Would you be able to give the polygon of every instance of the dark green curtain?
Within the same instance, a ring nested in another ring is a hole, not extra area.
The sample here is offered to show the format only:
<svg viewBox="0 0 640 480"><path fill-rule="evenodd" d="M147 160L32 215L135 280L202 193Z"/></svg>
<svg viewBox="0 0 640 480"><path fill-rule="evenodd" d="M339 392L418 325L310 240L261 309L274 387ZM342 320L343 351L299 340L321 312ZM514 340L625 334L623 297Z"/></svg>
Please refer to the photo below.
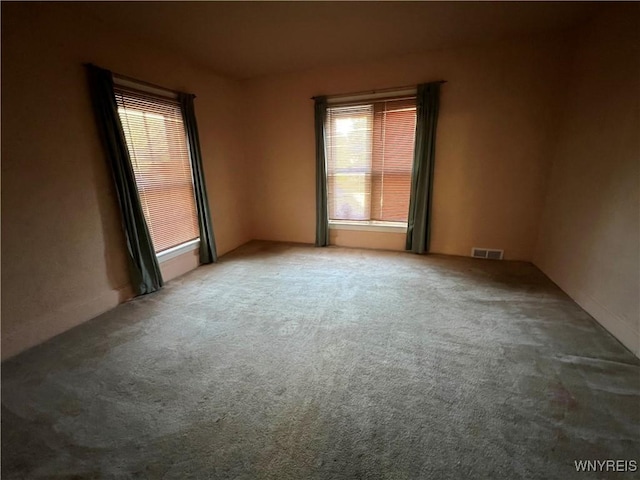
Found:
<svg viewBox="0 0 640 480"><path fill-rule="evenodd" d="M419 85L417 89L417 113L414 157L406 244L406 249L419 254L426 253L429 249L433 178L435 159L435 150L436 132L439 104L440 81Z"/></svg>
<svg viewBox="0 0 640 480"><path fill-rule="evenodd" d="M327 177L326 154L326 139L325 124L327 109L326 97L315 97L315 126L316 148L316 238L315 245L319 247L327 246L329 242L328 211L327 200Z"/></svg>
<svg viewBox="0 0 640 480"><path fill-rule="evenodd" d="M185 128L187 134L193 177L194 192L198 219L200 238L200 243L199 256L201 264L207 264L217 262L217 254L214 234L209 205L203 169L199 138L195 114L194 103L195 94L179 93L179 101L181 106Z"/></svg>
<svg viewBox="0 0 640 480"><path fill-rule="evenodd" d="M106 151L116 189L128 251L131 281L137 294L146 294L156 291L162 287L163 281L147 225L142 211L134 175L115 99L112 72L92 65L88 65L91 94L96 118Z"/></svg>

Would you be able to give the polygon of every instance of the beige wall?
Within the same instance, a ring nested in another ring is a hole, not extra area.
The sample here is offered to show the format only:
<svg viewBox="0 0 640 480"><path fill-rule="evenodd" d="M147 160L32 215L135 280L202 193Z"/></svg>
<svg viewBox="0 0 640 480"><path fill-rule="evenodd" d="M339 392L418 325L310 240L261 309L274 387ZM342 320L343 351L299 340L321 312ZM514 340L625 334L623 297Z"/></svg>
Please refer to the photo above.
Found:
<svg viewBox="0 0 640 480"><path fill-rule="evenodd" d="M329 241L331 245L336 245L340 246L384 250L401 251L405 250L406 238L406 233L368 231L358 231L342 229L331 229Z"/></svg>
<svg viewBox="0 0 640 480"><path fill-rule="evenodd" d="M465 49L435 51L388 61L338 67L239 82L224 79L171 53L138 43L138 39L76 17L74 5L2 4L2 359L95 316L131 296L117 203L92 114L82 62L91 62L132 77L195 93L203 156L219 254L223 254L252 238L312 243L315 235L315 179L312 96L391 87L444 78L437 143L432 239L433 252L468 256L473 246L505 249L506 259L534 260L544 271L624 343L638 353L639 231L638 154L638 68L636 4L620 7L581 30L573 70L569 71L572 46L560 36L543 39L529 38ZM402 250L404 234L331 230L331 241L339 245ZM162 264L163 274L170 279L196 266L196 256L189 254Z"/></svg>
<svg viewBox="0 0 640 480"><path fill-rule="evenodd" d="M432 252L469 256L472 246L504 249L507 259L531 260L537 236L548 167L549 140L556 124L555 97L566 51L565 44L559 37L550 40L526 39L470 49L435 51L427 54L409 56L386 62L361 64L246 81L247 95L247 155L257 170L253 218L256 238L313 243L315 236L315 186L313 106L310 96L322 94L333 94L415 84L424 81L443 79L448 81L442 89L436 156L432 234ZM341 232L331 236L340 245L373 247L381 243L381 234ZM382 241L387 247L404 249L404 242L398 240L398 234L388 234L389 238Z"/></svg>
<svg viewBox="0 0 640 480"><path fill-rule="evenodd" d="M247 191L238 104L240 97L239 84L212 74L174 55L138 43L136 38L106 30L99 24L76 18L73 5L43 5L2 3L2 357L6 358L111 308L130 295L119 215L110 176L91 110L83 62L91 62L120 73L162 85L195 93L204 164L219 254L223 254L252 238L247 217L248 201L242 193ZM162 268L166 275L173 276L182 272L192 259L182 262L173 261Z"/></svg>
<svg viewBox="0 0 640 480"><path fill-rule="evenodd" d="M640 94L639 7L637 3L614 7L579 31L578 46L569 80L563 118L555 151L535 262L544 272L633 352L640 357L640 223L640 145L639 100Z"/></svg>

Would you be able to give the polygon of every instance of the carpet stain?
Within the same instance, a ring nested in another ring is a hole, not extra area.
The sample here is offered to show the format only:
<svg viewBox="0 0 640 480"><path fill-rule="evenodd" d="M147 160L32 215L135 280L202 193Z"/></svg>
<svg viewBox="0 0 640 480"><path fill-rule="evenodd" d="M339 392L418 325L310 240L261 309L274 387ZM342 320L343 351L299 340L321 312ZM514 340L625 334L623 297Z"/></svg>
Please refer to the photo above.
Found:
<svg viewBox="0 0 640 480"><path fill-rule="evenodd" d="M558 420L564 420L570 412L578 409L578 402L568 389L560 382L555 382L550 388L549 396L554 418Z"/></svg>

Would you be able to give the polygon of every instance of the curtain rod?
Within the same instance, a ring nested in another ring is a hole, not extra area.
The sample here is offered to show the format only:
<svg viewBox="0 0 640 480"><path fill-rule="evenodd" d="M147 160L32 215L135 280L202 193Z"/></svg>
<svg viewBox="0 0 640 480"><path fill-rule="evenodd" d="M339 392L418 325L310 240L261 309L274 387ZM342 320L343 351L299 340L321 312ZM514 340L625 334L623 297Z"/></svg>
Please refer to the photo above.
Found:
<svg viewBox="0 0 640 480"><path fill-rule="evenodd" d="M387 92L391 93L395 91L405 90L410 88L414 88L418 85L408 85L404 86L381 89L364 91L345 93L335 95L325 96L328 98L332 98L347 97L363 95L370 95ZM445 80L438 80L440 81L428 82L426 83L437 83L444 84L448 82ZM311 97L312 100L322 97L321 95Z"/></svg>
<svg viewBox="0 0 640 480"><path fill-rule="evenodd" d="M113 72L109 70L114 78L132 82L155 89L159 90L164 91L173 95L177 95L183 93L183 92L176 90L171 89L149 82L141 80L136 78ZM85 63L83 64L85 67L92 66L102 68L95 65L91 63Z"/></svg>

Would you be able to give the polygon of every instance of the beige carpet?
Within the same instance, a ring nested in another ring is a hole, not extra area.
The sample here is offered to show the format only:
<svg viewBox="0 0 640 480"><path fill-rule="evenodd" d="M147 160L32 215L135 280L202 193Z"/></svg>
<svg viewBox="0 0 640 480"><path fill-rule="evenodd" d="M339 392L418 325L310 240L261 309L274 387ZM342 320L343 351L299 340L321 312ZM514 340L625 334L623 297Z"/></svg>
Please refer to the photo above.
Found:
<svg viewBox="0 0 640 480"><path fill-rule="evenodd" d="M576 473L575 459L640 459L640 362L530 264L347 249L253 242L224 257L218 265L203 267L168 284L163 291L133 301L2 364L2 478L34 478L428 479L540 479L637 478L637 474Z"/></svg>

